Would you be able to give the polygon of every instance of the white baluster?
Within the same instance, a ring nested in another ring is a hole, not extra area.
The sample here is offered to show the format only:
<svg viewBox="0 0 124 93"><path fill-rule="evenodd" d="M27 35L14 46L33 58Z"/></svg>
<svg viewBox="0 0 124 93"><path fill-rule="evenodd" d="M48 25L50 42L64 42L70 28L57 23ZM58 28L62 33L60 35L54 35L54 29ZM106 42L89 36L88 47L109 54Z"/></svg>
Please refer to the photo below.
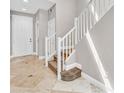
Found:
<svg viewBox="0 0 124 93"><path fill-rule="evenodd" d="M50 52L49 42L49 38L48 40L48 58L50 54L50 53L49 50Z"/></svg>
<svg viewBox="0 0 124 93"><path fill-rule="evenodd" d="M81 25L80 23L81 29L81 40L83 36L82 27L82 20L83 22L82 17L82 12L81 15L81 20L80 18L81 22Z"/></svg>
<svg viewBox="0 0 124 93"><path fill-rule="evenodd" d="M85 37L85 12L83 12L83 34Z"/></svg>
<svg viewBox="0 0 124 93"><path fill-rule="evenodd" d="M45 39L45 66L48 67L48 58L47 60L48 56L48 48L47 50L48 46L47 42L48 43L47 41L47 36Z"/></svg>
<svg viewBox="0 0 124 93"><path fill-rule="evenodd" d="M87 31L89 31L90 27L89 26L90 22L89 21L90 17L89 19L89 8L87 8Z"/></svg>
<svg viewBox="0 0 124 93"><path fill-rule="evenodd" d="M77 18L75 18L75 46L77 43L77 29L78 31L77 24Z"/></svg>
<svg viewBox="0 0 124 93"><path fill-rule="evenodd" d="M92 29L92 15L91 8L89 12L90 12L90 29Z"/></svg>
<svg viewBox="0 0 124 93"><path fill-rule="evenodd" d="M98 3L99 7L99 20L101 17L101 7L100 0L98 0L99 5Z"/></svg>
<svg viewBox="0 0 124 93"><path fill-rule="evenodd" d="M63 72L64 70L64 60L65 62L64 57L64 51L65 53L64 48L65 46L64 45L65 41L64 43L64 38L63 40L62 44L63 43L62 49L62 53L63 61L62 59L63 65Z"/></svg>
<svg viewBox="0 0 124 93"><path fill-rule="evenodd" d="M68 53L70 56L70 33L68 36Z"/></svg>
<svg viewBox="0 0 124 93"><path fill-rule="evenodd" d="M66 53L66 60L68 56L67 57L68 49L68 38L66 36L65 40L66 38L66 49L65 47Z"/></svg>
<svg viewBox="0 0 124 93"><path fill-rule="evenodd" d="M73 30L70 35L71 40L70 44L71 46L71 50L70 50L72 53L72 34Z"/></svg>
<svg viewBox="0 0 124 93"><path fill-rule="evenodd" d="M94 15L93 19L94 17L93 26L94 26L96 22L96 15L95 11L96 13L95 6L95 2L93 3L94 11L93 17Z"/></svg>
<svg viewBox="0 0 124 93"><path fill-rule="evenodd" d="M72 50L74 47L74 36L75 28L74 31L72 33Z"/></svg>
<svg viewBox="0 0 124 93"><path fill-rule="evenodd" d="M78 28L77 33L78 31L78 37L77 35L78 39L78 43L80 40L80 15L78 18Z"/></svg>
<svg viewBox="0 0 124 93"><path fill-rule="evenodd" d="M74 47L74 36L75 28L74 31L72 33L72 50Z"/></svg>
<svg viewBox="0 0 124 93"><path fill-rule="evenodd" d="M89 32L88 31L88 10L86 10L86 26L85 33Z"/></svg>
<svg viewBox="0 0 124 93"><path fill-rule="evenodd" d="M50 40L50 57L51 55L51 38Z"/></svg>
<svg viewBox="0 0 124 93"><path fill-rule="evenodd" d="M67 58L69 54L69 36L67 36L67 42L68 40L67 47Z"/></svg>
<svg viewBox="0 0 124 93"><path fill-rule="evenodd" d="M95 7L95 13L96 21L100 20L99 19L99 0L95 0L95 5L96 9Z"/></svg>
<svg viewBox="0 0 124 93"><path fill-rule="evenodd" d="M50 40L50 57L52 53L52 37Z"/></svg>
<svg viewBox="0 0 124 93"><path fill-rule="evenodd" d="M69 43L70 41L69 48L69 56L71 53L71 47L72 49L71 45L72 39L71 35L72 31L69 36Z"/></svg>
<svg viewBox="0 0 124 93"><path fill-rule="evenodd" d="M87 31L87 15L85 10L85 35Z"/></svg>
<svg viewBox="0 0 124 93"><path fill-rule="evenodd" d="M57 53L57 79L60 80L61 80L61 38L59 37L57 41L58 41L57 46L58 44L58 47L57 50L58 48Z"/></svg>

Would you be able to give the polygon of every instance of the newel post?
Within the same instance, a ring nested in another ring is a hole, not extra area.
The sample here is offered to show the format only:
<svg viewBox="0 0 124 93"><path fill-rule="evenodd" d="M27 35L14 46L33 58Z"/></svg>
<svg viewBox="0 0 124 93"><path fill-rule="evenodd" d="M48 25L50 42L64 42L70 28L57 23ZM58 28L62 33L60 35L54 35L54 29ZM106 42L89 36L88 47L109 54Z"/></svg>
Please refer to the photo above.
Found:
<svg viewBox="0 0 124 93"><path fill-rule="evenodd" d="M57 40L57 79L60 80L61 80L61 40L60 36Z"/></svg>

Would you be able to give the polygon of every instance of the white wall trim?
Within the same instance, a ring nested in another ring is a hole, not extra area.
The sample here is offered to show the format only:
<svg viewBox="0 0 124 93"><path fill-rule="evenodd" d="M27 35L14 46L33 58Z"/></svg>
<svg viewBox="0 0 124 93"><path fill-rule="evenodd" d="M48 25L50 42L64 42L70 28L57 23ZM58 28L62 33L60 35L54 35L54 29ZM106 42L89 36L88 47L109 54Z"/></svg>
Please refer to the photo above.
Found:
<svg viewBox="0 0 124 93"><path fill-rule="evenodd" d="M39 47L38 46L39 42L38 44L39 38L39 22L40 21L36 20L35 27L35 32L36 36L35 34L36 38L35 36L36 48L36 52L38 55L38 49Z"/></svg>
<svg viewBox="0 0 124 93"><path fill-rule="evenodd" d="M75 62L75 63L69 65L65 65L65 70L69 70L75 67L80 68L78 69L82 69L82 66L78 63Z"/></svg>
<svg viewBox="0 0 124 93"><path fill-rule="evenodd" d="M45 60L45 56L39 56L39 59L43 60L44 58Z"/></svg>
<svg viewBox="0 0 124 93"><path fill-rule="evenodd" d="M31 53L33 54L29 54L21 55L15 55L13 57L13 55L9 57L12 58L21 57L29 55L37 55L36 52Z"/></svg>
<svg viewBox="0 0 124 93"><path fill-rule="evenodd" d="M115 93L114 92L114 91L107 88L104 84L90 76L84 72L81 72L81 76L84 78L90 83L96 86L97 87L98 87L103 90L107 92L105 93L108 93L107 91L111 91L109 93Z"/></svg>
<svg viewBox="0 0 124 93"><path fill-rule="evenodd" d="M33 55L39 55L35 52L33 52Z"/></svg>

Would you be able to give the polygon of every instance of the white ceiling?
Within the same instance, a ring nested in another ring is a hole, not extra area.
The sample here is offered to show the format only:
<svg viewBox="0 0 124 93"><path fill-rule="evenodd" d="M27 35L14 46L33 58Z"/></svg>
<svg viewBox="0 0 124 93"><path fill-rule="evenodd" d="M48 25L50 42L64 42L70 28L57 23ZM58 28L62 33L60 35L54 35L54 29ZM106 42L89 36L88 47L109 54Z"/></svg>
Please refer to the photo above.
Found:
<svg viewBox="0 0 124 93"><path fill-rule="evenodd" d="M50 2L52 1L46 0L28 0L29 2L28 3L24 2L26 0L10 0L10 9L13 10L22 12L31 13L33 14L36 13L39 8L41 9L48 10L48 8L52 6L54 3Z"/></svg>

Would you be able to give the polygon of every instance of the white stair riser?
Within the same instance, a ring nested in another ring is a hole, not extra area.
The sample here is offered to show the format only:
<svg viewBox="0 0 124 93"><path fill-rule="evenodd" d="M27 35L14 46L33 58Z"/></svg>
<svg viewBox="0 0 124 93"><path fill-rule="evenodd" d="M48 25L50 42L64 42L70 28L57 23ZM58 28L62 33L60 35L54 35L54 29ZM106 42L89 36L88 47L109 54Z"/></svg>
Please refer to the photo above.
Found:
<svg viewBox="0 0 124 93"><path fill-rule="evenodd" d="M76 62L69 65L66 65L65 68L65 70L69 70L75 67L76 67L82 70L82 66L78 63Z"/></svg>

